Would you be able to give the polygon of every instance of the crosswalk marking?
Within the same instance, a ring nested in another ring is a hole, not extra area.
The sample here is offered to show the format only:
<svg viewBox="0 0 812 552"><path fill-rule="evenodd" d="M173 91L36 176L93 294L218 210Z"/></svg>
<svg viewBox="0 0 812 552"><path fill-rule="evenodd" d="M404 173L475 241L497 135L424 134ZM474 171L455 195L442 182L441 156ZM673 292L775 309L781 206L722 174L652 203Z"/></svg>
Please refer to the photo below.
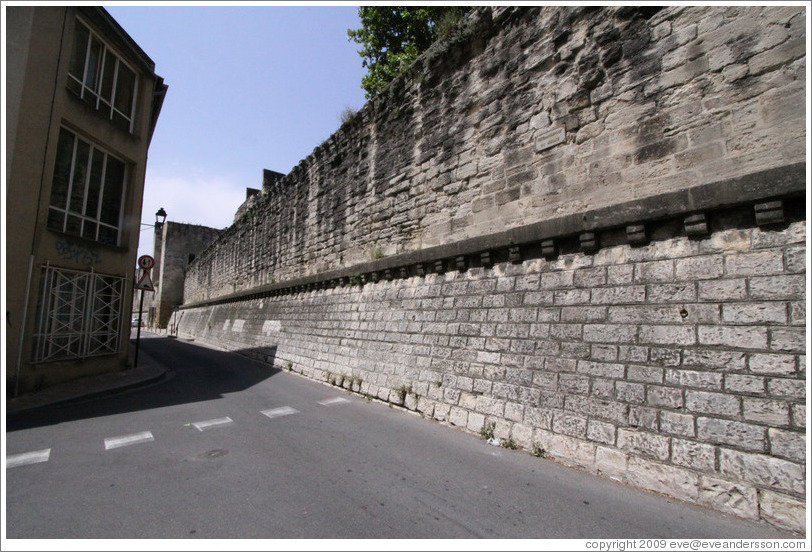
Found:
<svg viewBox="0 0 812 552"><path fill-rule="evenodd" d="M224 417L215 419L197 422L191 424L200 431L203 431L212 427L233 423L232 419L228 417Z"/></svg>
<svg viewBox="0 0 812 552"><path fill-rule="evenodd" d="M327 399L318 403L321 405L328 406L334 404L349 402L349 400L345 398L341 397L337 397L335 398Z"/></svg>
<svg viewBox="0 0 812 552"><path fill-rule="evenodd" d="M139 433L105 439L105 450L136 444L142 442L153 441L154 438L151 432L148 431Z"/></svg>
<svg viewBox="0 0 812 552"><path fill-rule="evenodd" d="M274 418L294 414L298 412L296 409L287 406L283 407L261 411L261 413L269 418Z"/></svg>
<svg viewBox="0 0 812 552"><path fill-rule="evenodd" d="M49 460L51 448L42 450L7 456L6 459L6 467L8 468L37 463L46 462Z"/></svg>

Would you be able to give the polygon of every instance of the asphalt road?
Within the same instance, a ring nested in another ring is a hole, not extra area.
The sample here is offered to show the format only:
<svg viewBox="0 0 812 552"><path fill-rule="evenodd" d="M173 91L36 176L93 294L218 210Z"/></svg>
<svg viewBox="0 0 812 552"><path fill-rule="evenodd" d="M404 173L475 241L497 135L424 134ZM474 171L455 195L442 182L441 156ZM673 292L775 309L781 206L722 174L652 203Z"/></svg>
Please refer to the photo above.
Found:
<svg viewBox="0 0 812 552"><path fill-rule="evenodd" d="M517 451L490 446L480 438L409 413L227 353L142 332L141 353L166 364L172 377L150 387L90 401L46 408L7 421L7 457L16 461L6 469L6 538L267 538L442 539L446 538L603 539L630 538L792 538L764 524L745 521L632 488Z"/></svg>

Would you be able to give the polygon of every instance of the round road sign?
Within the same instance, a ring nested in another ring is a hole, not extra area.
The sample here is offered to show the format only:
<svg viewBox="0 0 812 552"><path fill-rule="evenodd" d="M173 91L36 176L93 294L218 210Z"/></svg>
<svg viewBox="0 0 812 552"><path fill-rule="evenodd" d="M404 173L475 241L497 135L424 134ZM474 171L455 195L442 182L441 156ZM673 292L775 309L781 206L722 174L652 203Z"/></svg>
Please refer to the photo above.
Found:
<svg viewBox="0 0 812 552"><path fill-rule="evenodd" d="M138 266L145 270L150 270L155 266L155 262L152 256L146 255L142 255L138 260Z"/></svg>

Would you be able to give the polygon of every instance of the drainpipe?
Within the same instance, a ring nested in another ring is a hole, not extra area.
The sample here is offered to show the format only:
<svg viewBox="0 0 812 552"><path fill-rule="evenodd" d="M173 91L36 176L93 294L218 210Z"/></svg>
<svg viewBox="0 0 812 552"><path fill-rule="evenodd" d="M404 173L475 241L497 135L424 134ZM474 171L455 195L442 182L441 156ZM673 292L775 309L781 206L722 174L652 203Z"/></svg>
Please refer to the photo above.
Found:
<svg viewBox="0 0 812 552"><path fill-rule="evenodd" d="M31 254L29 264L26 285L24 306L22 314L19 336L18 352L15 379L14 397L17 397L19 392L19 380L21 368L23 345L30 295L30 288L32 277L34 259L34 255Z"/></svg>

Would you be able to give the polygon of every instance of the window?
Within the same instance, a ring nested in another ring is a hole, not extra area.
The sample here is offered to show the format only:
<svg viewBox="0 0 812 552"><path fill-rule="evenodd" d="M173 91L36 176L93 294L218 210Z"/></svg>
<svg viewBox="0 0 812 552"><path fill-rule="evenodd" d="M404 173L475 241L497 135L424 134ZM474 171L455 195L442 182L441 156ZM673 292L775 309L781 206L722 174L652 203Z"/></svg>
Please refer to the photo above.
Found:
<svg viewBox="0 0 812 552"><path fill-rule="evenodd" d="M37 319L37 329L34 340L33 362L41 362L83 358L119 352L120 348L121 313L123 305L124 278L88 272L70 270L47 266L42 268L42 280Z"/></svg>
<svg viewBox="0 0 812 552"><path fill-rule="evenodd" d="M136 73L120 58L116 55L91 31L78 19L76 23L74 46L69 71L68 88L117 125L131 132L136 99L137 81Z"/></svg>
<svg viewBox="0 0 812 552"><path fill-rule="evenodd" d="M121 212L125 188L126 167L125 163L93 145L81 139L63 127L58 140L55 166L47 225L49 229L112 245L118 245Z"/></svg>

